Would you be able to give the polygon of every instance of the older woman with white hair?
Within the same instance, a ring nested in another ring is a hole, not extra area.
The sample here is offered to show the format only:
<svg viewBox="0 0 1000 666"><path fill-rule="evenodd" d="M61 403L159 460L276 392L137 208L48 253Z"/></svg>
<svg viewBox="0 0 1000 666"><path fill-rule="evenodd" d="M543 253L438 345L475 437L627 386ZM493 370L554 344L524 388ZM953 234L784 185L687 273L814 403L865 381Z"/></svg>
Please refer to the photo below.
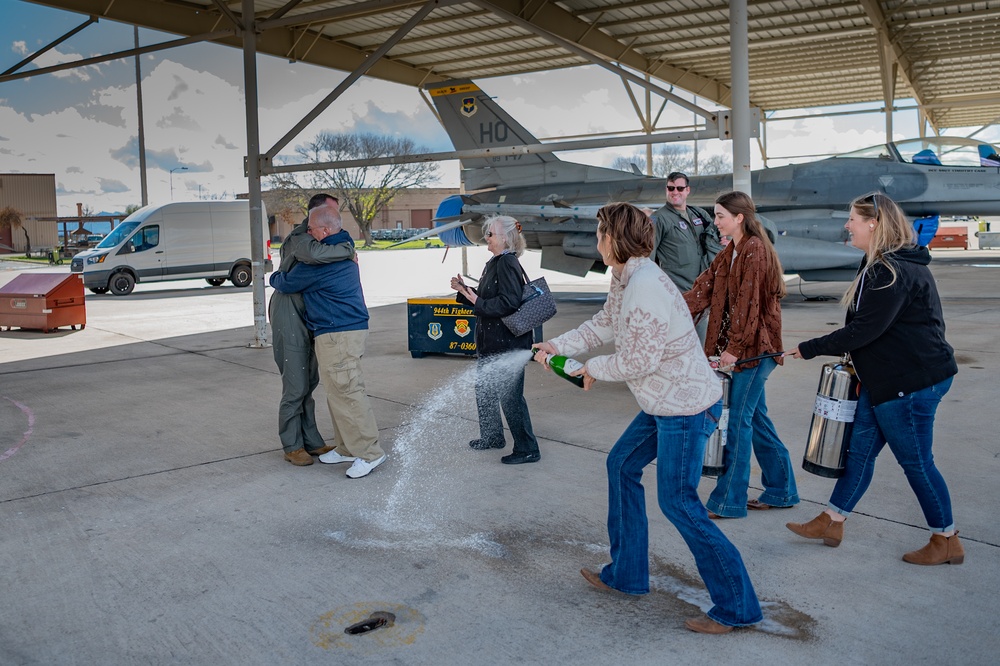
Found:
<svg viewBox="0 0 1000 666"><path fill-rule="evenodd" d="M479 360L476 387L476 396L481 438L470 441L472 449L501 449L506 446L500 412L502 408L514 441L512 454L500 458L503 464L517 464L538 462L540 455L524 396L524 364L508 364L499 359L500 355L513 350L529 350L532 345L532 332L517 337L502 323L502 318L517 311L521 302L526 275L518 260L526 248L520 224L510 216L494 216L486 219L482 226L487 246L493 257L487 262L477 289L467 286L460 275L451 279L451 287L458 292L457 301L473 306L477 320L475 336Z"/></svg>

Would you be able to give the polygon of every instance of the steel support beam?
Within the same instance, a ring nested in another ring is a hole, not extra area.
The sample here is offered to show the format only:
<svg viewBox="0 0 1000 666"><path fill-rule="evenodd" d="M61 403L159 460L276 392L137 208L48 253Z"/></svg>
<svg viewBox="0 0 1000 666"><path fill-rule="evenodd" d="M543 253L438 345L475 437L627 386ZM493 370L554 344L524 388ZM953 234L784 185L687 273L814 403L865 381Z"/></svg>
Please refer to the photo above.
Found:
<svg viewBox="0 0 1000 666"><path fill-rule="evenodd" d="M877 0L860 0L861 5L876 29L876 35L880 52L880 63L883 67L883 81L888 75L886 69L889 62L893 65L891 74L892 80L891 91L893 98L886 100L886 107L891 108L893 104L895 91L895 80L898 75L902 75L903 81L913 92L915 101L920 105L927 101L923 89L917 84L913 71L913 66L903 49L890 33L892 25L884 13L881 3ZM928 114L927 119L934 131L938 133L937 122L932 114ZM891 141L891 119L887 118L887 140Z"/></svg>
<svg viewBox="0 0 1000 666"><path fill-rule="evenodd" d="M25 65L33 61L46 52L70 38L92 24L97 23L99 19L95 16L91 16L88 20L68 32L35 52L2 73L0 76L6 75L15 72Z"/></svg>
<svg viewBox="0 0 1000 666"><path fill-rule="evenodd" d="M533 22L522 18L505 10L488 0L470 0L475 4L491 11L498 16L555 44L560 47L644 88L648 89L684 108L689 110L706 119L716 116L714 112L701 108L661 87L646 81L645 79L622 67L612 64L601 55L597 55L586 49L545 29ZM622 45L622 51L629 50Z"/></svg>
<svg viewBox="0 0 1000 666"><path fill-rule="evenodd" d="M612 138L500 147L493 148L394 156L374 159L365 159L330 162L280 165L264 165L262 170L264 174L299 172L318 170L352 168L362 166L378 166L462 159L545 153L623 146L628 146L718 138L718 128L710 124L707 129L681 132L661 133L645 136L631 136Z"/></svg>
<svg viewBox="0 0 1000 666"><path fill-rule="evenodd" d="M751 170L750 147L751 133L750 120L749 67L749 52L747 0L729 0L730 18L731 54L732 125L733 133L732 153L733 157L733 185L735 190L751 195Z"/></svg>
<svg viewBox="0 0 1000 666"><path fill-rule="evenodd" d="M296 15L283 18L284 11L278 10L277 15L258 22L258 30L262 32L274 29L333 22L341 18L356 16L371 12L390 11L394 9L407 7L421 4L421 2L413 0L370 0L366 2L357 2L346 5Z"/></svg>
<svg viewBox="0 0 1000 666"><path fill-rule="evenodd" d="M273 13L268 16L267 20L277 20L293 9L303 1L301 0L289 0L287 3Z"/></svg>
<svg viewBox="0 0 1000 666"><path fill-rule="evenodd" d="M247 164L252 273L254 338L249 347L262 348L269 346L266 327L266 306L264 284L264 247L262 230L261 163L259 136L256 33L254 14L254 0L242 0L242 13L245 23L243 34L243 53L247 146Z"/></svg>
<svg viewBox="0 0 1000 666"><path fill-rule="evenodd" d="M221 0L211 0L215 5L230 22L233 26L239 30L243 30L244 28L243 22L237 17L233 13Z"/></svg>
<svg viewBox="0 0 1000 666"><path fill-rule="evenodd" d="M136 54L135 59L136 93L137 97L137 113L138 127L137 132L141 195L141 206L148 206L148 194L146 165L143 104L142 97L142 86L140 57ZM135 50L139 48L139 31L138 26L133 26Z"/></svg>
<svg viewBox="0 0 1000 666"><path fill-rule="evenodd" d="M152 45L89 58L19 73L0 75L0 83L84 66L141 55L147 53L155 52L189 44L207 41L213 41L234 36L235 30L225 30L206 33Z"/></svg>

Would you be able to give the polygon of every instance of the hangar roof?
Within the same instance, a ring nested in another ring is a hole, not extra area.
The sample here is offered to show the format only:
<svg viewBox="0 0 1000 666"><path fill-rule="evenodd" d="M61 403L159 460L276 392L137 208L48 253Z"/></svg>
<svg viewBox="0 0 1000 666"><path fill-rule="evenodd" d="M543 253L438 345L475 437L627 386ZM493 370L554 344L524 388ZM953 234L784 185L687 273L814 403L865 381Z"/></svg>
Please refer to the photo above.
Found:
<svg viewBox="0 0 1000 666"><path fill-rule="evenodd" d="M1000 0L945 2L937 0L748 0L750 103L767 111L885 100L882 71L894 84L896 99L914 97L936 128L994 124L1000 120ZM549 34L726 107L730 98L729 7L728 0L429 0L433 8L366 75L412 85L455 78L478 79L576 66L589 63L584 57L549 40ZM424 0L254 0L259 52L343 70L353 70L428 3ZM240 19L240 0L32 0L46 5L188 36L232 29ZM241 46L238 31L214 38L215 42Z"/></svg>

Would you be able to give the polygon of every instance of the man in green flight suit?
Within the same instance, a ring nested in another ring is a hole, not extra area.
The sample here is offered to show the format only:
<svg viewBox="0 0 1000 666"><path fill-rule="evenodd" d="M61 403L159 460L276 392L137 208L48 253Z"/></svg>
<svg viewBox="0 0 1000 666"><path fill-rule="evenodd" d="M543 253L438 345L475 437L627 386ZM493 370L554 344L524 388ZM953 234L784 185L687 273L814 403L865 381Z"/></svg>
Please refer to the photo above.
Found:
<svg viewBox="0 0 1000 666"><path fill-rule="evenodd" d="M666 188L667 204L659 209L651 216L656 232L652 258L683 293L691 289L697 276L709 266L722 247L719 231L713 221L715 217L700 207L686 205L690 190L688 176L680 171L668 174ZM695 325L700 339L704 341L707 325L707 316L703 316Z"/></svg>
<svg viewBox="0 0 1000 666"><path fill-rule="evenodd" d="M286 461L298 466L313 465L313 457L333 450L334 446L326 445L316 426L315 403L312 394L319 382L318 365L313 346L313 338L304 321L305 308L302 293L286 294L274 291L269 304L274 358L282 378L282 394L278 412L278 432ZM287 272L297 263L322 264L345 260L356 259L353 244L325 245L315 240L307 231L308 216L282 242L279 271ZM309 200L308 210L328 205L339 211L339 200L328 194L316 194Z"/></svg>

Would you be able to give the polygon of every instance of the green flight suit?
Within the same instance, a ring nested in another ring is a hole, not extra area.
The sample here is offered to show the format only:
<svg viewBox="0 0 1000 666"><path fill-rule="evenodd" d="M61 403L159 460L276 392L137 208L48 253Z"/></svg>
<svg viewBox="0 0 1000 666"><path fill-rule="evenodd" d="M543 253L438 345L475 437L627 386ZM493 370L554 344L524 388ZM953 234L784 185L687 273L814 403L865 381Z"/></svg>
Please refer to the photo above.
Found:
<svg viewBox="0 0 1000 666"><path fill-rule="evenodd" d="M683 293L691 289L695 280L709 265L722 248L719 231L710 215L703 209L688 205L685 216L668 204L655 212L652 217L656 231L653 259Z"/></svg>
<svg viewBox="0 0 1000 666"><path fill-rule="evenodd" d="M278 415L278 435L285 453L304 448L308 452L323 448L325 443L316 426L313 392L319 382L318 366L313 347L313 336L306 326L304 301L301 294L285 294L275 291L270 299L269 314L272 330L273 355L282 378L282 393ZM284 239L281 249L280 271L287 272L297 263L320 264L352 259L355 251L351 244L326 245L315 240L307 231L307 218Z"/></svg>

